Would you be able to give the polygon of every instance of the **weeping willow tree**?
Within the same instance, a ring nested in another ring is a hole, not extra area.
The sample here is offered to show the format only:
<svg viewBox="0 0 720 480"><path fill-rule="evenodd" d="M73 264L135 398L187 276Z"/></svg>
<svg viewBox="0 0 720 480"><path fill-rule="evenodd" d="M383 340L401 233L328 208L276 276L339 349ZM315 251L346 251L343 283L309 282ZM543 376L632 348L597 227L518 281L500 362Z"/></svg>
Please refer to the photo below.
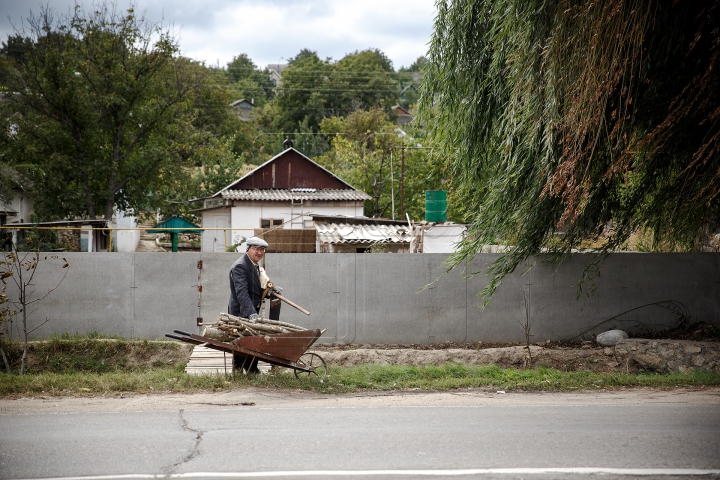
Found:
<svg viewBox="0 0 720 480"><path fill-rule="evenodd" d="M430 125L437 140L448 150L457 191L463 192L470 235L460 249L447 260L449 269L466 262L486 244L500 243L513 246L490 267L491 282L482 293L487 300L505 276L530 257L549 250L554 260L593 239L600 259L626 242L632 232L648 228L656 241L683 251L697 248L698 231L718 221L720 185L720 84L719 80L720 8L718 1L695 2L664 0L601 0L593 2L561 0L439 0L424 80L421 113ZM591 275L599 260L584 275Z"/></svg>

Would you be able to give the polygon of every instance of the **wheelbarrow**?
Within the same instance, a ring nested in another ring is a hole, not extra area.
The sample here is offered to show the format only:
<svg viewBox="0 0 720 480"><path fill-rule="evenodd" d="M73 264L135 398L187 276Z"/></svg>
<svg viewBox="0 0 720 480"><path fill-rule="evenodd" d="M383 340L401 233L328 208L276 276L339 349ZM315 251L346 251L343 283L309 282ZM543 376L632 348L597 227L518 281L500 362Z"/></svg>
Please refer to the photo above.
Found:
<svg viewBox="0 0 720 480"><path fill-rule="evenodd" d="M165 334L166 337L178 340L195 345L199 345L228 353L241 355L246 357L246 364L250 365L256 358L272 365L293 369L295 377L316 375L322 378L326 376L328 372L327 363L320 355L307 351L326 330L315 329L286 333L241 337L231 342L225 342L199 335L193 334L179 330L174 330L174 334Z"/></svg>

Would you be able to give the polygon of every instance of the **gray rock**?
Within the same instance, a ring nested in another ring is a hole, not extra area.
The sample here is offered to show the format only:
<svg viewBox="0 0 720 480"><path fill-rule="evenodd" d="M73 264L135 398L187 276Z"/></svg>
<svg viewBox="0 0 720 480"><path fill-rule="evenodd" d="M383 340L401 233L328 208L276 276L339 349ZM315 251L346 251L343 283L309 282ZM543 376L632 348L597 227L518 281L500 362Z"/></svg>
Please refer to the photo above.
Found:
<svg viewBox="0 0 720 480"><path fill-rule="evenodd" d="M621 330L611 330L609 331L603 332L597 335L596 339L597 343L603 346L615 346L620 340L628 338L628 334Z"/></svg>

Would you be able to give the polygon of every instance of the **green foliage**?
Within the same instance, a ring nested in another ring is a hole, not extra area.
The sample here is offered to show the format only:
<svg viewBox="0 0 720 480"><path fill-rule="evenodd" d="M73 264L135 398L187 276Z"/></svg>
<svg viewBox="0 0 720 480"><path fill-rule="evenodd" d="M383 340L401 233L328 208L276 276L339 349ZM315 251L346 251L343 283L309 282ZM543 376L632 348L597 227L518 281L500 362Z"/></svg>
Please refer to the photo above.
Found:
<svg viewBox="0 0 720 480"><path fill-rule="evenodd" d="M238 247L245 243L247 239L245 236L237 235L236 235L233 240L234 240L232 244L226 245L226 252L237 252Z"/></svg>
<svg viewBox="0 0 720 480"><path fill-rule="evenodd" d="M401 67L398 72L398 76L400 92L399 99L399 105L406 110L413 109L417 104L419 100L420 86L422 75L428 60L424 56L420 56L408 67Z"/></svg>
<svg viewBox="0 0 720 480"><path fill-rule="evenodd" d="M226 391L250 388L293 390L299 389L327 394L337 394L368 391L404 391L413 390L436 391L479 389L514 391L544 391L611 390L627 387L643 387L669 389L680 387L715 386L720 385L720 373L707 371L695 371L687 374L673 373L664 374L648 373L633 374L615 373L596 374L587 371L565 372L544 368L525 370L505 369L494 366L467 366L456 364L420 367L391 365L368 365L350 368L331 368L329 376L322 380L314 376L297 379L290 371L282 371L267 375L207 375L197 376L185 374L181 365L108 371L101 373L81 371L45 372L22 376L14 375L0 375L0 397L12 397L32 395L67 396L110 394L133 392L142 394L175 392Z"/></svg>
<svg viewBox="0 0 720 480"><path fill-rule="evenodd" d="M393 70L392 63L384 53L376 49L370 49L350 53L334 64L330 88L340 93L335 100L334 112L339 112L344 108L346 115L349 111L360 110L368 110L382 107L389 116L390 108L397 102L398 89L397 76Z"/></svg>
<svg viewBox="0 0 720 480"><path fill-rule="evenodd" d="M298 124L295 136L294 148L311 158L317 157L328 151L330 147L323 136L318 133L320 132L313 132L306 117L305 119Z"/></svg>
<svg viewBox="0 0 720 480"><path fill-rule="evenodd" d="M390 107L397 102L398 86L397 79L390 60L379 50L356 51L333 63L331 59L321 60L315 52L304 49L290 61L288 68L284 70L276 101L278 110L275 120L275 130L282 132L296 132L303 121L312 132L317 132L323 118L335 116L344 116L356 110L367 110L380 107L390 114Z"/></svg>
<svg viewBox="0 0 720 480"><path fill-rule="evenodd" d="M187 361L188 349L176 342L152 342L145 340L129 340L121 338L103 338L97 335L81 336L52 336L49 340L30 342L28 348L28 361L27 374L52 373L61 374L85 372L89 373L132 372L144 371L154 368L182 368ZM18 342L12 342L7 352L12 370L19 368L22 352L22 345Z"/></svg>
<svg viewBox="0 0 720 480"><path fill-rule="evenodd" d="M420 56L408 67L402 67L397 71L403 73L422 72L425 68L428 62L427 58L424 56Z"/></svg>
<svg viewBox="0 0 720 480"><path fill-rule="evenodd" d="M450 268L467 261L486 244L502 243L513 247L488 270L493 279L483 293L487 301L505 275L513 271L522 261L548 247L556 258L592 239L601 253L619 248L636 230L651 229L654 240L681 249L693 249L701 226L716 222L720 213L720 157L717 150L720 128L717 118L719 88L720 8L716 2L674 2L658 0L608 0L592 3L503 0L440 1L425 71L421 114L446 152L456 152L448 166L449 176L467 209L470 236L461 249L447 261ZM553 233L562 227L566 232L560 237Z"/></svg>
<svg viewBox="0 0 720 480"><path fill-rule="evenodd" d="M323 120L320 126L322 133L342 133L335 136L332 141L333 149L324 156L317 159L324 166L339 175L350 184L368 193L373 199L366 204L365 214L369 216L379 217L389 215L391 203L391 174L390 170L391 154L394 146L399 143L398 134L394 132L394 126L383 111L379 109L368 111L357 110L346 117L332 117Z"/></svg>
<svg viewBox="0 0 720 480"><path fill-rule="evenodd" d="M0 258L0 277L4 284L2 292L3 296L1 303L7 305L0 308L0 317L4 323L13 323L15 315L19 316L17 328L21 339L21 349L19 373L21 376L25 373L29 342L29 336L50 320L46 318L44 321L29 321L34 309L34 304L42 301L56 290L66 277L69 270L69 264L65 258L60 259L57 255L41 255L40 250L42 244L33 244L33 236L27 236L25 240L28 252L20 252L17 244L13 244L12 251ZM34 277L40 265L48 263L60 265L61 274L55 277L56 285L42 293L36 292ZM6 281L11 278L15 290L13 298L4 297ZM10 337L12 325L7 328L0 330L0 341L4 341L5 336ZM0 345L0 353L6 366L6 370L10 370L4 346Z"/></svg>
<svg viewBox="0 0 720 480"><path fill-rule="evenodd" d="M267 69L261 70L257 67L247 55L244 53L234 57L232 61L227 64L226 73L231 85L233 85L238 93L236 100L244 98L258 106L262 106L265 102L274 98L274 84L270 78L270 74Z"/></svg>
<svg viewBox="0 0 720 480"><path fill-rule="evenodd" d="M274 120L274 128L280 132L295 132L300 122L306 121L312 131L316 131L320 122L326 115L326 108L329 102L329 92L327 86L329 79L326 75L332 67L329 61L323 61L314 53L300 56L292 62L282 73L282 84L277 90L277 97L275 102L277 106L277 114Z"/></svg>
<svg viewBox="0 0 720 480"><path fill-rule="evenodd" d="M210 141L219 132L214 126L228 118L227 101L208 89L209 72L203 66L178 56L178 45L167 30L140 17L131 9L120 16L107 4L100 4L86 15L78 6L70 17L57 17L47 8L27 20L28 30L18 32L2 46L2 88L9 93L2 104L2 126L8 134L0 137L3 160L14 164L21 162L34 184L36 213L45 218L112 216L114 206L125 211L167 207L171 196L162 193L172 191L192 174L193 154L197 147L225 146L223 142Z"/></svg>
<svg viewBox="0 0 720 480"><path fill-rule="evenodd" d="M19 232L18 239L18 243L16 246L18 252L28 252L35 251L48 252L58 250L62 248L58 243L57 234L55 230L44 229L40 230L37 225L33 225L30 229ZM39 221L33 214L31 221L36 222Z"/></svg>
<svg viewBox="0 0 720 480"><path fill-rule="evenodd" d="M425 132L418 128L408 129L408 134L398 130L383 110L378 108L366 111L358 110L345 117L326 118L321 122L320 131L332 139L332 149L315 160L355 187L364 191L374 198L365 204L365 215L373 217L393 217L392 203L394 198L395 207L394 218L400 218L400 191L403 157L405 165L404 188L404 210L415 221L424 219L426 190L445 189L443 156L436 155L434 145L425 138Z"/></svg>

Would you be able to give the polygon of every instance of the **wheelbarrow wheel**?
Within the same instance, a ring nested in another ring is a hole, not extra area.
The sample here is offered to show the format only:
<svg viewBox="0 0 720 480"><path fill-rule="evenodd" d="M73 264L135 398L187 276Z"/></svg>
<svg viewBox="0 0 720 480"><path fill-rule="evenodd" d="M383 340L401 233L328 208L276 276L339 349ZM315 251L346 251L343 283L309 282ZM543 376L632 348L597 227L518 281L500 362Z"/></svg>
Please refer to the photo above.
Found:
<svg viewBox="0 0 720 480"><path fill-rule="evenodd" d="M321 356L315 353L305 353L300 357L296 363L308 367L312 367L313 371L311 372L307 372L298 370L294 370L294 373L297 378L308 377L311 375L315 375L321 378L327 377L328 369L327 364Z"/></svg>

